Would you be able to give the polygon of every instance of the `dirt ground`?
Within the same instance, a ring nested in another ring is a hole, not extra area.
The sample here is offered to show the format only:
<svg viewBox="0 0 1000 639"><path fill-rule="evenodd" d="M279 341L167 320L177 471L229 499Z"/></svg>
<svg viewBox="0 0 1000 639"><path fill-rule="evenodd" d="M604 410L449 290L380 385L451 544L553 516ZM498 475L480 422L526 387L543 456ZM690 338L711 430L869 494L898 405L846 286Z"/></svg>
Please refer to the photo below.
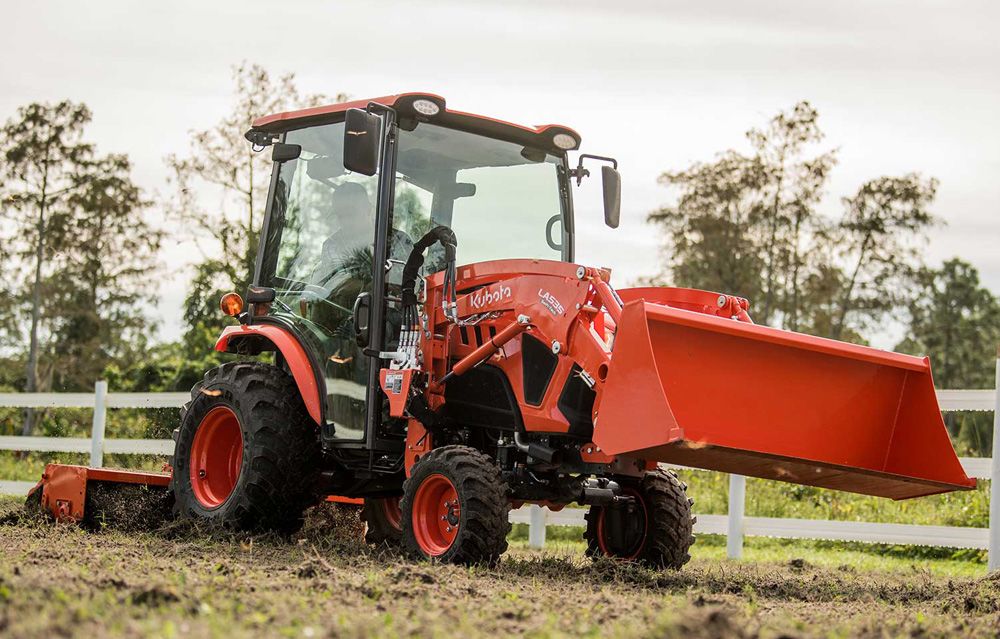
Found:
<svg viewBox="0 0 1000 639"><path fill-rule="evenodd" d="M573 543L541 553L515 547L496 569L456 567L409 561L388 550L376 551L362 545L353 519L319 513L296 538L236 537L171 527L149 533L87 532L72 526L56 526L20 517L17 501L0 500L0 637L112 636L196 637L281 636L295 637L502 636L518 633L531 636L772 637L997 636L1000 631L1000 580L940 577L918 570L875 573L848 568L820 568L800 560L784 564L742 564L700 559L679 572L657 572L626 565L589 561Z"/></svg>

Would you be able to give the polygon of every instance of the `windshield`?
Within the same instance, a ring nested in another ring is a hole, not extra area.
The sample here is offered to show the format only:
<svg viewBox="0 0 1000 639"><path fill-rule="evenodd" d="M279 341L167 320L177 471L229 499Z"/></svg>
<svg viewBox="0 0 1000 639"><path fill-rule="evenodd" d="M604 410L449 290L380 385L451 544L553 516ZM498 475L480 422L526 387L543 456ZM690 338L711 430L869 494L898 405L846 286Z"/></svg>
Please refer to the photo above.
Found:
<svg viewBox="0 0 1000 639"><path fill-rule="evenodd" d="M400 131L397 161L397 184L394 227L409 233L415 242L425 229L440 225L451 227L458 239L457 262L463 264L509 258L569 259L559 176L560 158L541 150L458 130L423 123L411 131Z"/></svg>
<svg viewBox="0 0 1000 639"><path fill-rule="evenodd" d="M414 242L436 225L450 226L458 238L458 264L517 258L571 260L566 221L568 210L563 201L564 184L560 177L561 158L539 149L425 123L409 131L399 131L395 200L389 243L390 260L405 261ZM375 229L377 178L347 172L343 166L343 122L290 131L285 142L302 146L301 156L280 166L271 219L265 235L260 283L297 296L303 290L331 301L330 292L341 291L336 303L343 311L368 284ZM442 267L439 247L434 247L426 262L428 275ZM395 263L386 280L392 285L400 282L401 264Z"/></svg>

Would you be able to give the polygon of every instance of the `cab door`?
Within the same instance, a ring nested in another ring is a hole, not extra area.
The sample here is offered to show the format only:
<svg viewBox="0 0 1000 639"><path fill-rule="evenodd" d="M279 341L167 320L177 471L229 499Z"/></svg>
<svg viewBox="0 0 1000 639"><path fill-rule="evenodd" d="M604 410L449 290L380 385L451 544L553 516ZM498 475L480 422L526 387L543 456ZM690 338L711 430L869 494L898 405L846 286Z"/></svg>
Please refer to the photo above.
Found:
<svg viewBox="0 0 1000 639"><path fill-rule="evenodd" d="M262 255L258 266L257 283L275 289L276 299L270 315L292 326L312 353L326 386L324 440L363 444L370 418L367 407L381 405L381 398L372 387L372 360L357 343L354 310L359 300L374 303L374 282L380 278L374 267L381 242L376 242L377 220L378 177L347 172L343 163L344 122L289 131L283 142L302 146L299 157L276 165L262 241Z"/></svg>

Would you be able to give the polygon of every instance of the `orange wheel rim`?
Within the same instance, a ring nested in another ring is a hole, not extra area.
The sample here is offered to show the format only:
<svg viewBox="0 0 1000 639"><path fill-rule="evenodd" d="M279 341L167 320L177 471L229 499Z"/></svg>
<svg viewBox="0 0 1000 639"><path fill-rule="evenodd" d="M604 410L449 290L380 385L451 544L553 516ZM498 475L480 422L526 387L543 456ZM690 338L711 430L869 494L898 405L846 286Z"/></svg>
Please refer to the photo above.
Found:
<svg viewBox="0 0 1000 639"><path fill-rule="evenodd" d="M389 497L381 500L381 504L386 522L395 530L401 530L402 516L399 497Z"/></svg>
<svg viewBox="0 0 1000 639"><path fill-rule="evenodd" d="M434 474L427 477L419 486L414 497L412 511L412 522L415 538L421 550L429 556L439 556L447 552L454 542L459 530L461 515L460 505L457 491L453 483L442 474Z"/></svg>
<svg viewBox="0 0 1000 639"><path fill-rule="evenodd" d="M598 516L597 525L597 539L600 550L604 555L629 560L633 560L637 558L644 547L649 528L649 520L647 508L640 492L632 487L623 488L622 494L633 497L638 506L641 517L641 524L638 531L633 531L623 540L616 540L615 544L608 539L607 526L608 507L602 507ZM619 522L619 529L626 528L627 522ZM613 513L613 516L625 516L625 512Z"/></svg>
<svg viewBox="0 0 1000 639"><path fill-rule="evenodd" d="M211 509L221 506L231 495L239 478L243 455L243 442L242 431L238 418L232 409L227 406L217 406L207 413L197 428L191 448L190 479L195 498L203 507Z"/></svg>

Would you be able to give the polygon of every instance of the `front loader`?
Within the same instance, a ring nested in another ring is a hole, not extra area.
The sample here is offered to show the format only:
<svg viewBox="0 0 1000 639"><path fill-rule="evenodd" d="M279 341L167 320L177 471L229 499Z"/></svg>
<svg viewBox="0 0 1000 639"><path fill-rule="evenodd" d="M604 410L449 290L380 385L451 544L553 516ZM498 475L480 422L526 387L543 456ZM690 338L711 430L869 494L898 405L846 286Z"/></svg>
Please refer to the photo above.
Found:
<svg viewBox="0 0 1000 639"><path fill-rule="evenodd" d="M509 508L525 503L587 506L587 552L677 569L688 560L694 522L684 485L662 462L900 499L974 487L955 455L938 409L928 360L752 324L749 301L731 294L673 288L614 289L609 270L575 264L572 189L600 165L606 224L618 227L620 180L614 159L582 154L574 167L567 156L581 144L574 130L558 125L526 127L448 109L443 98L429 94L403 94L262 117L245 134L256 151L272 147L273 168L254 276L245 300L234 292L222 299L222 310L238 322L224 330L215 348L240 357L207 373L183 411L170 473L118 477L166 492L175 516L240 530L297 530L305 509L324 498L361 503L370 542L399 544L414 555L459 563L495 563L506 548ZM102 471L52 465L33 496L59 520L84 520L101 506L86 501L92 481L116 482Z"/></svg>

